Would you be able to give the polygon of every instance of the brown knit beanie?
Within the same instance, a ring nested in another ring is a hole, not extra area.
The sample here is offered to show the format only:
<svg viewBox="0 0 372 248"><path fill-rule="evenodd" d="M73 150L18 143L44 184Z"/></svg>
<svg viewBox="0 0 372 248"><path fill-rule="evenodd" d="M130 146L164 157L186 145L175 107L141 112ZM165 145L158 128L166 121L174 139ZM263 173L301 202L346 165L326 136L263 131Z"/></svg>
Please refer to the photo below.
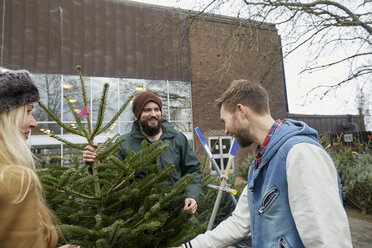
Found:
<svg viewBox="0 0 372 248"><path fill-rule="evenodd" d="M40 98L38 90L33 81L30 73L26 70L8 70L0 67L0 112L5 112L17 107L38 101Z"/></svg>
<svg viewBox="0 0 372 248"><path fill-rule="evenodd" d="M144 107L147 103L151 101L156 103L159 107L161 111L162 107L162 103L159 97L153 93L146 91L147 92L143 92L137 95L134 100L132 105L132 109L133 113L138 120Z"/></svg>

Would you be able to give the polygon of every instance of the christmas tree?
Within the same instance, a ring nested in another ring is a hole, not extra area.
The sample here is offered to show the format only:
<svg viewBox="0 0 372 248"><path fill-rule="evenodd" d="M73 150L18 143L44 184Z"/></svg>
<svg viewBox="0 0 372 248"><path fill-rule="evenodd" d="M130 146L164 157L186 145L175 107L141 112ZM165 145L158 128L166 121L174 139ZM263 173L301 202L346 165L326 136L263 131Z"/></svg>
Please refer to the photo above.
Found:
<svg viewBox="0 0 372 248"><path fill-rule="evenodd" d="M59 165L47 165L47 169L40 170L39 174L42 182L48 203L60 221L59 229L61 233L60 244L68 243L79 244L83 247L167 247L179 245L191 232L195 236L198 231L190 223L190 215L182 211L184 196L182 192L195 175L187 174L171 187L166 180L175 172L174 165L170 164L159 172L160 165L156 162L159 155L167 148L168 144L161 141L148 145L145 140L142 144L142 150L137 153L127 150L128 155L124 161L118 159L115 155L124 139L117 140L118 134L98 146L96 150L97 156L96 162L81 164L78 158L74 158L74 167L66 167ZM84 80L82 76L81 67L77 66L80 77L83 101L85 106L78 115L74 110L74 106L67 95L64 96L75 119L77 130L65 124L40 101L39 104L58 124L68 132L84 137L89 145L93 145L95 137L109 128L118 118L132 99L133 95L124 103L120 109L108 123L103 126L103 121L109 84L104 84L98 110L97 122L92 128L87 101ZM72 147L84 151L84 147L70 142L59 136L49 133L50 136ZM80 118L87 118L87 125L83 124Z"/></svg>

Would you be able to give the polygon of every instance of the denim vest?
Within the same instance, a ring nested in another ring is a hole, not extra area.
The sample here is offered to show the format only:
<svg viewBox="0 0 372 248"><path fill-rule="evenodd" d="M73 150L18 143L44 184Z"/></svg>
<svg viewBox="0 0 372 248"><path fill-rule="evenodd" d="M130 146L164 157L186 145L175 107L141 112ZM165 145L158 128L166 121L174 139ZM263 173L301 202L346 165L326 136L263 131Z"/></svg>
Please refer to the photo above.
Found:
<svg viewBox="0 0 372 248"><path fill-rule="evenodd" d="M265 150L261 165L256 170L256 159L251 165L248 176L248 200L251 219L252 247L257 248L279 248L283 247L288 248L302 248L304 246L301 240L290 209L288 197L288 189L286 175L286 161L287 155L290 150L295 144L304 142L316 145L321 147L314 135L300 131L296 134L291 127L284 125L276 131ZM306 131L313 130L303 123L297 123L305 126Z"/></svg>

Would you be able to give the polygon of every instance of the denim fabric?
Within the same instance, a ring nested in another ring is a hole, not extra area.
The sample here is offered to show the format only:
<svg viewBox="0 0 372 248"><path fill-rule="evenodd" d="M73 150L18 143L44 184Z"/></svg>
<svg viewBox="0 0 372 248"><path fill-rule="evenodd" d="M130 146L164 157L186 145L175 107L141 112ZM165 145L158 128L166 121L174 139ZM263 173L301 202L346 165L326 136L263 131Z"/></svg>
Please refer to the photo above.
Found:
<svg viewBox="0 0 372 248"><path fill-rule="evenodd" d="M276 130L264 152L262 159L261 166L256 169L256 160L251 164L248 176L248 201L250 209L252 240L252 246L255 248L277 247L298 248L304 247L298 232L290 209L288 197L288 190L286 174L286 162L287 154L294 145L298 143L309 143L321 147L317 140L317 132L302 122L287 119L283 121L283 126Z"/></svg>

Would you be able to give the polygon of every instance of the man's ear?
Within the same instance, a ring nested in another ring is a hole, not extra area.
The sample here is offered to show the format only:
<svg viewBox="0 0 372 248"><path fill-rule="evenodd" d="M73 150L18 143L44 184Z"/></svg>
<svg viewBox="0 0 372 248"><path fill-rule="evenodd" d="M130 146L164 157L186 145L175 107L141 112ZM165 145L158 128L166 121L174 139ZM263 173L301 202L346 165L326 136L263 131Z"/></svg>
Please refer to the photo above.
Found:
<svg viewBox="0 0 372 248"><path fill-rule="evenodd" d="M246 118L246 117L247 112L245 106L241 104L237 104L236 109L237 113L242 117L240 118L244 118L242 119Z"/></svg>

